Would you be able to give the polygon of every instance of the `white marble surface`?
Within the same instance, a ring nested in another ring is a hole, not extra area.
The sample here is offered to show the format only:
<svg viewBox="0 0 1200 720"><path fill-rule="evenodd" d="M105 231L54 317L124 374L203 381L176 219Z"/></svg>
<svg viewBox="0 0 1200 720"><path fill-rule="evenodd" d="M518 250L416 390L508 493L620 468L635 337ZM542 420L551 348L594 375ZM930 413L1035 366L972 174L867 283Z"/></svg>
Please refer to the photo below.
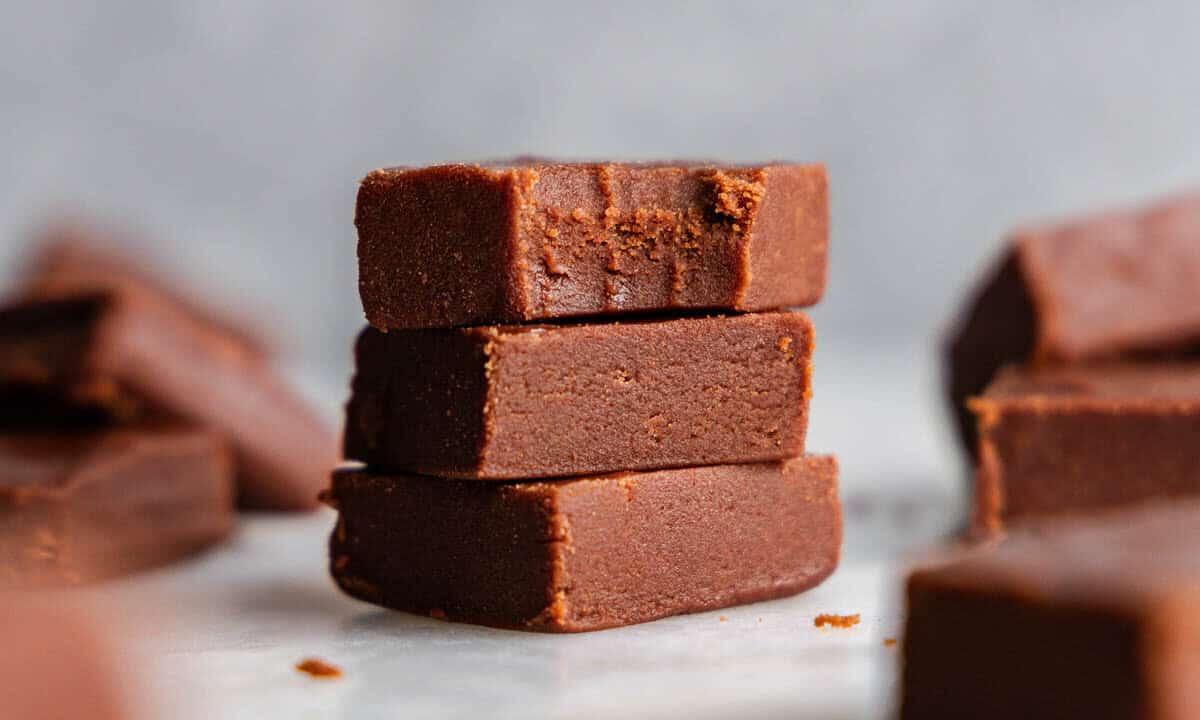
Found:
<svg viewBox="0 0 1200 720"><path fill-rule="evenodd" d="M325 542L334 517L329 511L301 517L245 516L234 542L195 561L91 591L125 631L129 665L147 668L143 690L153 699L148 715L177 718L562 718L753 717L874 718L887 717L898 648L883 646L883 638L899 636L902 624L893 597L903 544L925 542L953 523L954 507L946 498L865 496L848 497L848 539L843 566L822 586L793 598L588 634L561 636L528 634L452 624L381 610L342 596L329 581L325 566ZM342 667L341 679L317 680L296 671L293 664L312 655ZM812 618L822 612L862 614L862 624L851 629L816 629Z"/></svg>

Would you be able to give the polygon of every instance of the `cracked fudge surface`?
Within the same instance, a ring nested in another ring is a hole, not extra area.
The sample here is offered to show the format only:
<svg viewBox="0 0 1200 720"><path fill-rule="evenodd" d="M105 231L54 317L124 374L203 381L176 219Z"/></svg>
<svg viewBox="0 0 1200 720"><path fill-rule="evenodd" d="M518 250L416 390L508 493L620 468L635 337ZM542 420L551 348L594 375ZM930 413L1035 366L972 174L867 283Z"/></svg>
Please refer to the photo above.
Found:
<svg viewBox="0 0 1200 720"><path fill-rule="evenodd" d="M1123 505L1159 498L1200 495L1200 363L1112 363L1044 368L1005 368L982 396L969 401L978 421L980 454L976 485L975 530L985 534L1022 519Z"/></svg>
<svg viewBox="0 0 1200 720"><path fill-rule="evenodd" d="M832 572L838 563L842 528L834 457L806 456L782 462L622 473L560 481L495 484L353 469L335 472L327 500L340 514L331 541L331 572L342 589L357 598L380 605L439 618L516 629L558 632L595 630L790 595L816 585Z"/></svg>
<svg viewBox="0 0 1200 720"><path fill-rule="evenodd" d="M557 318L687 309L754 311L816 304L826 283L828 232L827 178L823 165L774 165L743 167L528 162L508 165L452 165L374 170L361 182L354 221L358 230L359 288L368 323L382 329L514 323Z"/></svg>
<svg viewBox="0 0 1200 720"><path fill-rule="evenodd" d="M202 550L224 539L233 529L235 488L232 453L223 440L213 434L189 429L139 428L88 432L29 433L0 436L0 588L70 584L111 577L162 565Z"/></svg>
<svg viewBox="0 0 1200 720"><path fill-rule="evenodd" d="M977 549L956 562L916 571L908 578L908 617L904 643L902 719L973 718L980 720L1019 718L1093 718L1177 720L1194 717L1200 702L1200 517L1200 501L1147 504L1140 508L1051 521L1015 530L996 548Z"/></svg>
<svg viewBox="0 0 1200 720"><path fill-rule="evenodd" d="M686 466L778 460L804 452L813 342L812 323L803 313L774 313L587 324L378 331L368 327L357 340L357 369L347 413L345 456L372 466L440 476L497 480L525 479Z"/></svg>

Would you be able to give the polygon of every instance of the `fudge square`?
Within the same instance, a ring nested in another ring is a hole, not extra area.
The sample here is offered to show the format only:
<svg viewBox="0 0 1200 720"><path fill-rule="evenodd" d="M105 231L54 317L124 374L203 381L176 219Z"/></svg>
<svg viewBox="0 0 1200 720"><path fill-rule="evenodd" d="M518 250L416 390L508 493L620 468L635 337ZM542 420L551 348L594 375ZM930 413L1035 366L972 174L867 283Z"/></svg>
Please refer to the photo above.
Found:
<svg viewBox="0 0 1200 720"><path fill-rule="evenodd" d="M1200 502L1161 503L1044 523L1016 531L992 551L976 551L949 565L914 572L907 581L908 617L904 643L902 719L969 718L980 720L1087 718L1182 720L1194 718L1200 701Z"/></svg>
<svg viewBox="0 0 1200 720"><path fill-rule="evenodd" d="M148 427L84 432L31 433L0 435L0 588L66 585L107 578L162 565L191 555L222 541L234 528L235 479L232 453L224 441L211 433L186 428Z"/></svg>
<svg viewBox="0 0 1200 720"><path fill-rule="evenodd" d="M1070 363L1131 354L1161 353L1200 343L1200 192L1141 208L1098 214L1042 227L1033 227L1015 232L1004 256L965 312L948 343L948 391L965 446L974 450L975 434L973 422L963 400L981 392L1001 366L1031 360L1037 364Z"/></svg>
<svg viewBox="0 0 1200 720"><path fill-rule="evenodd" d="M346 469L335 472L327 500L340 514L330 543L332 576L346 593L368 602L437 618L515 629L554 632L588 631L791 595L814 586L832 573L838 562L842 531L835 459L831 456L807 456L782 462L623 473L558 481L500 484Z"/></svg>
<svg viewBox="0 0 1200 720"><path fill-rule="evenodd" d="M345 457L373 466L447 477L508 480L688 466L775 460L802 454L807 420L813 339L811 320L801 313L780 312L731 316L582 324L381 331L368 327L358 339L352 397L347 408Z"/></svg>
<svg viewBox="0 0 1200 720"><path fill-rule="evenodd" d="M1117 364L1004 369L984 395L969 402L979 422L980 454L976 485L975 526L981 533L997 529L1006 523L1039 516L1117 506L1151 499L1200 495L1200 363Z"/></svg>
<svg viewBox="0 0 1200 720"><path fill-rule="evenodd" d="M381 329L513 323L588 315L687 309L754 311L815 304L824 291L827 271L828 220L827 177L822 165L773 165L750 167L519 162L507 165L461 165L376 170L362 181L356 205L360 295L368 322Z"/></svg>
<svg viewBox="0 0 1200 720"><path fill-rule="evenodd" d="M156 422L165 419L212 429L231 440L237 459L241 502L274 509L304 509L316 507L316 495L326 483L328 469L336 464L336 437L276 375L259 348L246 347L234 336L192 316L169 299L144 288L138 291L118 290L26 301L0 309L0 429L17 430Z"/></svg>

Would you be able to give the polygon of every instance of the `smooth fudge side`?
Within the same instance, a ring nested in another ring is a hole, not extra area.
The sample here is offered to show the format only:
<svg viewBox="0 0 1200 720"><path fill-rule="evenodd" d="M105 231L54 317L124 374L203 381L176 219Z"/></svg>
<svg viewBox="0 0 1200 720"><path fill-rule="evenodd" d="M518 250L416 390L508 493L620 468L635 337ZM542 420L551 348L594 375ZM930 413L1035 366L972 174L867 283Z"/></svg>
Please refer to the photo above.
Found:
<svg viewBox="0 0 1200 720"><path fill-rule="evenodd" d="M362 470L338 470L326 499L340 514L330 541L331 574L345 592L367 602L442 619L516 629L550 632L590 631L795 594L817 584L833 572L839 559L842 528L835 459L830 456L807 456L783 462L625 473L560 481L493 484Z"/></svg>

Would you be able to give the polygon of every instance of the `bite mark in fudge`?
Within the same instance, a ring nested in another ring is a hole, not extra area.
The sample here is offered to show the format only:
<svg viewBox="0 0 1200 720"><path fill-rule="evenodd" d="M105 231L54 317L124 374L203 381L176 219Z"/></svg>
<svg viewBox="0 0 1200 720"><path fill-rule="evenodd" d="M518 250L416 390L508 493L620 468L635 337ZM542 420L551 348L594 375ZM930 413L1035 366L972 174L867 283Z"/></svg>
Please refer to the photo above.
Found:
<svg viewBox="0 0 1200 720"><path fill-rule="evenodd" d="M982 534L996 530L1008 523L1040 516L1107 508L1152 499L1200 494L1200 363L1105 363L1079 366L1004 369L983 396L969 403L979 422L980 458L976 484L975 529Z"/></svg>
<svg viewBox="0 0 1200 720"><path fill-rule="evenodd" d="M0 588L66 585L112 577L162 565L193 554L223 540L233 528L235 489L232 455L226 443L210 433L186 429L144 428L94 432L0 435Z"/></svg>
<svg viewBox="0 0 1200 720"><path fill-rule="evenodd" d="M765 313L745 315L596 324L494 327L381 332L369 327L360 335L345 437L345 456L375 466L442 476L499 480L783 459L803 453L809 396L813 339L811 321L801 313Z"/></svg>
<svg viewBox="0 0 1200 720"><path fill-rule="evenodd" d="M182 421L217 431L229 438L236 452L242 500L249 505L285 509L311 508L336 458L336 439L275 375L260 353L196 320L172 304L145 293L112 292L28 302L0 309L0 427L6 431L162 420Z"/></svg>
<svg viewBox="0 0 1200 720"><path fill-rule="evenodd" d="M1191 194L1145 208L1101 214L1015 233L1001 262L977 293L947 343L947 388L964 445L974 453L976 436L972 418L963 401L983 391L1001 365L1028 362L1043 365L1134 355L1170 353L1200 343L1200 194Z"/></svg>
<svg viewBox="0 0 1200 720"><path fill-rule="evenodd" d="M902 719L970 718L979 719L1095 717L1149 720L1182 720L1193 716L1200 703L1200 541L1200 503L1189 501L1047 522L1012 532L995 550L974 552L955 562L914 572L907 581L908 617L904 640Z"/></svg>
<svg viewBox="0 0 1200 720"><path fill-rule="evenodd" d="M753 311L816 304L826 283L828 232L827 178L822 165L775 165L748 167L642 165L532 162L501 166L451 165L414 169L396 168L373 171L363 181L358 195L355 224L358 230L359 289L368 322L380 329L439 327L512 323L568 317L693 308Z"/></svg>
<svg viewBox="0 0 1200 720"><path fill-rule="evenodd" d="M575 632L601 629L795 594L815 585L832 573L838 562L842 528L835 459L830 456L807 456L782 462L625 473L558 481L497 484L355 470L336 471L328 498L340 515L330 542L332 575L345 592L365 601L418 614L499 627L550 632Z"/></svg>

